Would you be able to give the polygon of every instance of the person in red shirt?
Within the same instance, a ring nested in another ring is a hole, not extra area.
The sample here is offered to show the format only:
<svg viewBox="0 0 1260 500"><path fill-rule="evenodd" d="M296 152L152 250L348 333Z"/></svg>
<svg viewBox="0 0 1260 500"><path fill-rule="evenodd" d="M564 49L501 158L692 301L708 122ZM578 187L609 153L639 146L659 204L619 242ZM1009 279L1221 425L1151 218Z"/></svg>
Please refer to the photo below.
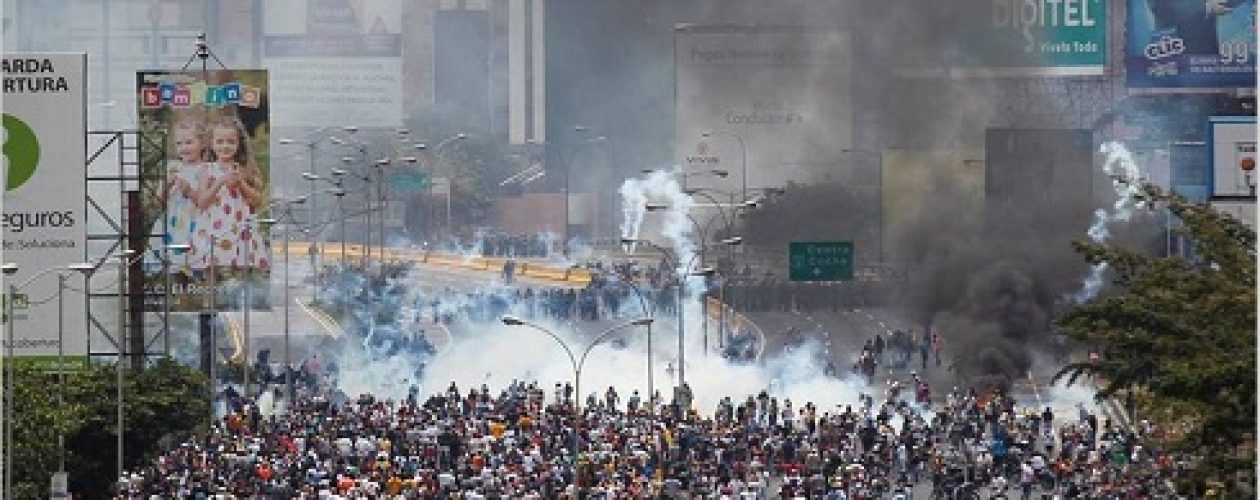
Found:
<svg viewBox="0 0 1260 500"><path fill-rule="evenodd" d="M270 465L265 460L258 466L257 473L259 478L264 482L269 482L273 475L273 471Z"/></svg>

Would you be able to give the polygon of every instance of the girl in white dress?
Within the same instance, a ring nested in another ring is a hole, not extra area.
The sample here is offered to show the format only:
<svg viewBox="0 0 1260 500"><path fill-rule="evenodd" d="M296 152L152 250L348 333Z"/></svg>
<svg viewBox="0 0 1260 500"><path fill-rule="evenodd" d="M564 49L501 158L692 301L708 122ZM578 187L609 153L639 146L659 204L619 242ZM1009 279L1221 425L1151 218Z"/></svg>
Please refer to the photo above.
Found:
<svg viewBox="0 0 1260 500"><path fill-rule="evenodd" d="M208 159L207 149L208 137L206 130L200 122L189 118L176 121L171 128L171 138L176 158L168 161L166 169L166 181L157 206L166 208L164 214L153 222L150 234L166 236L151 238L149 261L159 267L164 261L164 245L178 245L191 244L191 236L195 227L193 223L198 210L194 198L194 186L199 185L198 179ZM174 250L170 254L172 268L182 268L185 264L185 250Z"/></svg>

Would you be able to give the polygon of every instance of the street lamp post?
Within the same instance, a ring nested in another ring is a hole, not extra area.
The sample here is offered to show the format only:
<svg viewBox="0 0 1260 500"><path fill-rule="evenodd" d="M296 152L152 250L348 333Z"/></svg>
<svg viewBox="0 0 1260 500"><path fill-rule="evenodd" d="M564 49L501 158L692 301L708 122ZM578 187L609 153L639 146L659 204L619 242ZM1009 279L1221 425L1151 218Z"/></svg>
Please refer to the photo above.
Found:
<svg viewBox="0 0 1260 500"><path fill-rule="evenodd" d="M651 322L646 325L647 344L646 346L647 354L646 358L647 370L647 393L649 412L650 416L655 414L655 399L653 365L652 330ZM626 282L637 297L644 315L648 317L654 318L655 314L655 306L649 308L648 303L639 287L631 280L627 280Z"/></svg>
<svg viewBox="0 0 1260 500"><path fill-rule="evenodd" d="M245 261L246 277L243 289L243 299L242 310L244 333L244 359L242 360L244 393L247 398L252 395L252 379L251 360L253 356L251 338L251 324L250 320L252 305L252 290L253 284L254 258L252 245L246 245L246 257ZM272 225L276 221L270 218L258 219L249 219L255 238L261 238L260 227ZM288 249L286 244L286 257Z"/></svg>
<svg viewBox="0 0 1260 500"><path fill-rule="evenodd" d="M13 368L16 363L14 350L15 340L15 301L18 291L50 272L57 271L57 327L58 343L56 363L57 379L56 405L60 409L64 404L64 373L65 369L64 356L64 292L66 288L66 271L74 271L86 274L92 272L95 268L91 263L76 263L63 266L56 266L44 269L36 273L20 284L9 283L6 300L7 340L8 383L5 387L7 394L5 402L5 460L5 482L7 488L11 488L12 452L14 445L12 438L14 406L13 401L16 383L13 373ZM57 425L58 472L65 474L65 448L64 435ZM15 274L20 268L14 264L5 264L2 269L5 275ZM5 491L6 497L11 496L11 489Z"/></svg>
<svg viewBox="0 0 1260 500"><path fill-rule="evenodd" d="M580 357L575 357L569 345L559 336L553 332L538 325L513 316L503 316L501 320L503 324L510 326L525 326L545 333L558 343L564 350L570 360L574 373L574 428L572 434L572 450L575 466L576 459L579 454L579 435L581 428L581 409L580 402L583 396L580 390L580 382L582 370L587 357L594 347L599 344L606 338L617 331L632 326L650 326L654 320L650 317L635 319L606 329L595 337L586 347ZM574 479L574 488L580 490L579 476L575 470Z"/></svg>
<svg viewBox="0 0 1260 500"><path fill-rule="evenodd" d="M331 178L304 171L301 176L312 183L312 193L306 197L313 200L315 191L314 186L315 182L322 181L333 187L326 191L338 197L337 218L342 224L341 237L341 253L338 261L341 267L345 267L345 257L346 253L344 224L345 220L344 207L341 200L345 193L341 176L346 172L340 169L332 169ZM311 259L312 270L315 275L315 290L312 297L315 302L319 302L319 291L323 284L322 275L316 265L313 253ZM318 241L325 227L332 222L331 218L328 222L318 224L320 229L312 231ZM322 243L317 253L322 254ZM310 227L316 227L313 220Z"/></svg>
<svg viewBox="0 0 1260 500"><path fill-rule="evenodd" d="M702 189L695 188L684 191L691 196L700 196L710 202L719 214L711 216L702 227L688 212L687 217L700 236L700 264L703 268L707 263L705 251L708 244L708 237L712 224L719 219L723 221L725 233L728 237L720 241L730 249L726 254L733 260L733 248L742 244L742 236L730 236L734 228L733 218L728 215L722 203ZM709 286L705 284L703 302L703 332L705 352L707 356ZM722 307L719 328L719 346L724 345L725 335L725 307ZM756 208L757 202L750 200L744 200L740 205L731 208Z"/></svg>
<svg viewBox="0 0 1260 500"><path fill-rule="evenodd" d="M188 244L168 244L163 247L162 257L163 256L162 262L164 270L163 331L163 347L165 356L170 357L170 313L172 297L172 293L171 280L172 276L171 263L171 253L176 251L181 252L187 252L192 246Z"/></svg>
<svg viewBox="0 0 1260 500"><path fill-rule="evenodd" d="M317 145L324 140L331 140L327 137L316 137L305 141L299 141L289 138L283 138L279 139L280 144L287 145L295 144L303 146L307 151L310 169L302 173L302 177L309 182L310 191L307 198L310 202L310 220L312 225L318 213L318 200L316 196L316 182L319 178L316 161ZM316 289L318 292L319 282L318 268L316 263L318 252L311 254L311 267L316 277ZM310 133L307 137L317 136L331 127L322 127ZM317 248L323 248L319 244L319 233L314 233L315 240L311 242Z"/></svg>
<svg viewBox="0 0 1260 500"><path fill-rule="evenodd" d="M370 268L371 262L371 254L370 250L371 236L371 206L372 184L370 176L357 174L351 172L343 169L332 169L331 174L339 179L348 176L362 181L364 184L363 190L364 194L364 212L365 222L363 227L365 236L364 243L364 247L369 250L364 253L363 258L363 264L366 269ZM355 160L350 157L342 157L343 161L349 164Z"/></svg>
<svg viewBox="0 0 1260 500"><path fill-rule="evenodd" d="M601 135L583 140L583 141L574 145L567 156L561 150L560 159L564 169L564 222L563 235L564 255L568 256L568 248L570 235L571 189L570 183L571 179L570 175L572 163L576 158L582 147L592 144L607 142L607 138ZM583 134L592 131L588 126L576 125L573 128L574 132Z"/></svg>
<svg viewBox="0 0 1260 500"><path fill-rule="evenodd" d="M310 254L310 265L314 278L314 291L312 295L312 299L315 303L319 301L319 291L322 286L322 276L317 261L317 255L323 256L321 240L322 231L312 231L312 247L313 251ZM310 182L310 190L307 197L311 202L310 216L309 224L315 228L317 211L316 210L316 182L322 180L327 181L324 177L312 172L302 172L302 177Z"/></svg>
<svg viewBox="0 0 1260 500"><path fill-rule="evenodd" d="M66 286L66 271L75 271L87 275L95 270L95 266L90 263L69 264L58 271L58 288L57 297L58 343L57 366L58 379L57 406L60 411L64 404L64 381L65 377L64 352L64 293ZM61 430L62 426L58 425L57 434L58 456L58 472L65 474L65 446L64 435ZM89 287L85 283L85 290ZM13 322L12 315L9 322Z"/></svg>
<svg viewBox="0 0 1260 500"><path fill-rule="evenodd" d="M702 137L708 138L714 135L726 135L736 139L740 146L741 150L741 200L747 200L747 151L746 144L741 135L731 131L723 130L712 130L701 133Z"/></svg>
<svg viewBox="0 0 1260 500"><path fill-rule="evenodd" d="M346 194L346 190L339 188L329 189L329 193L335 196L338 201L338 212L340 216L341 248L341 266L344 273L345 269L346 243L346 220L344 212L344 198ZM343 285L343 302L342 307L343 313L348 310L348 287Z"/></svg>
<svg viewBox="0 0 1260 500"><path fill-rule="evenodd" d="M119 262L119 290L120 302L118 306L119 312L119 329L116 350L117 357L115 369L116 395L116 477L121 479L125 465L125 422L124 359L128 354L126 350L127 343L123 340L123 330L125 326L126 310L122 300L122 295L126 285L126 270L130 263L128 259L135 251L128 249L114 256ZM217 292L217 287L214 283L213 256L214 239L212 237L211 254L211 278L212 284L209 293L212 298ZM211 388L210 408L213 417L214 394L213 389L214 385L213 378L210 383Z"/></svg>
<svg viewBox="0 0 1260 500"><path fill-rule="evenodd" d="M695 259L699 258L699 267L706 271L705 277L715 274L716 270L706 265L706 249L708 245L707 233L710 224L716 220L716 216L712 218L703 226L689 213L683 213L692 225L700 239L699 251L691 257L686 268L678 271L682 273L688 273ZM707 356L708 310L708 288L706 283L704 294L702 298L702 333L703 351ZM668 205L650 203L645 206L646 211L661 211L669 209ZM742 237L734 236L721 241L724 245L733 246L742 244ZM682 317L682 295L685 290L685 280L680 277L680 299L679 316ZM648 245L663 251L665 250L648 241ZM682 355L682 341L680 337L680 358ZM730 221L726 221L728 232L731 227ZM723 220L725 220L725 213L720 210ZM680 318L680 329L683 322ZM689 190L687 194L695 194Z"/></svg>
<svg viewBox="0 0 1260 500"><path fill-rule="evenodd" d="M468 134L460 132L455 134L440 141L434 147L430 148L425 143L417 143L412 146L417 151L431 151L433 161L428 162L428 169L430 173L429 192L426 202L426 215L425 222L429 238L433 238L433 207L434 185L433 181L438 165L443 158L444 148L449 144L455 141L461 141L468 138ZM453 185L448 174L446 202L446 221L448 229L451 220L450 211Z"/></svg>
<svg viewBox="0 0 1260 500"><path fill-rule="evenodd" d="M679 267L680 260L675 258L671 251L656 244L650 240L642 239L621 238L621 243L625 245L636 243L644 244L662 253L668 265L675 270L673 274L678 283L677 297L678 341L679 371L679 388L685 384L685 322L684 303L686 288L686 278L693 276L706 277L711 276L715 273L714 269L708 267L692 270L699 253L695 253L687 262L685 267Z"/></svg>
<svg viewBox="0 0 1260 500"><path fill-rule="evenodd" d="M379 262L383 266L386 260L386 248L387 244L386 231L386 218L389 214L389 198L386 192L384 179L386 175L386 167L390 166L395 160L408 164L414 164L418 161L416 157L412 156L404 156L402 157L388 157L377 160L374 164L377 175L377 184L378 206L381 209L378 218L380 236L379 249ZM405 131L400 131L400 135L405 135Z"/></svg>
<svg viewBox="0 0 1260 500"><path fill-rule="evenodd" d="M353 175L365 182L366 187L365 192L365 223L364 227L365 235L365 247L370 248L371 238L371 181L367 176ZM357 164L366 165L367 153L367 143L351 138L343 138L334 136L329 140L337 145L351 148L358 153ZM356 163L356 158L345 155L342 159L343 163L349 166ZM343 130L347 133L353 135L359 130L354 126L344 126ZM370 267L370 251L365 254L363 261L365 268ZM334 169L331 174L340 176L349 174L346 170Z"/></svg>
<svg viewBox="0 0 1260 500"><path fill-rule="evenodd" d="M291 200L280 199L272 201L273 206L280 206L284 208L282 213L285 218L285 228L284 267L283 308L284 312L283 321L283 332L285 383L285 399L288 405L292 405L294 397L291 369L289 294L290 283L289 278L289 260L292 226L294 222L292 211L292 205L305 203L308 199L304 197L299 197Z"/></svg>

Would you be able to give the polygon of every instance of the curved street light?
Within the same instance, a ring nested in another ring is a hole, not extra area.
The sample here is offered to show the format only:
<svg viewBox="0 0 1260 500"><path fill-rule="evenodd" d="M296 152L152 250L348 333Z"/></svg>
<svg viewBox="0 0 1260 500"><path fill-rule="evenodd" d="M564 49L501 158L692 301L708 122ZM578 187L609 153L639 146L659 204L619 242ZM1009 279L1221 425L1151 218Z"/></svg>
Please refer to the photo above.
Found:
<svg viewBox="0 0 1260 500"><path fill-rule="evenodd" d="M429 194L426 200L426 214L425 223L431 239L433 237L431 226L433 212L432 208L433 186L432 178L436 171L437 165L443 158L446 148L449 144L469 138L469 134L459 132L440 141L435 146L431 147L424 143L415 143L412 148L418 151L428 151L431 155L432 160L427 162L426 166L430 173ZM449 230L452 221L451 212L453 186L448 175L446 199L446 226Z"/></svg>
<svg viewBox="0 0 1260 500"><path fill-rule="evenodd" d="M546 334L558 343L564 350L569 359L574 372L574 424L572 446L572 451L576 464L576 459L579 454L579 435L582 420L581 405L582 394L580 388L581 373L588 355L594 348L609 336L619 330L634 326L650 326L655 320L651 317L639 318L607 328L597 335L585 348L580 357L575 357L573 350L559 335L541 326L512 315L505 315L500 319L503 324L509 326L522 326L531 328ZM580 489L579 476L574 474L574 487Z"/></svg>
<svg viewBox="0 0 1260 500"><path fill-rule="evenodd" d="M746 144L743 138L740 134L731 131L716 129L702 132L701 137L708 138L717 135L724 135L734 138L739 143L741 150L741 199L747 199L747 151Z"/></svg>
<svg viewBox="0 0 1260 500"><path fill-rule="evenodd" d="M693 253L687 262L685 266L680 266L681 262L677 259L672 251L656 244L648 239L637 239L622 237L619 242L624 246L635 244L643 244L661 253L670 267L675 270L671 275L678 281L677 302L679 374L679 387L685 384L685 324L684 301L686 290L686 277L708 277L716 274L716 270L711 267L703 266L693 269L696 259L701 257L701 252ZM702 320L705 326L704 340L707 353L707 313L705 313ZM667 209L667 206L658 204L652 205L661 210Z"/></svg>

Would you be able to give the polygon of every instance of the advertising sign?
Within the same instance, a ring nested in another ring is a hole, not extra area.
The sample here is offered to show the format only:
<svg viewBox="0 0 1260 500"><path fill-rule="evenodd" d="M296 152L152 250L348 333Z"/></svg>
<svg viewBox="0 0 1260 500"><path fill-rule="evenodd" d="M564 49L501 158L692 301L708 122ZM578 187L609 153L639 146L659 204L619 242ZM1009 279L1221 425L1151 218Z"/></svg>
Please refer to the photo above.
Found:
<svg viewBox="0 0 1260 500"><path fill-rule="evenodd" d="M149 299L166 297L164 267L168 254L171 273L171 311L195 311L239 307L249 285L251 307L267 307L270 258L269 229L257 221L264 218L269 201L268 83L266 70L187 72L145 71L137 72L137 91L142 150L143 218L150 235L164 235L150 239L145 254L146 294Z"/></svg>
<svg viewBox="0 0 1260 500"><path fill-rule="evenodd" d="M787 181L810 182L836 170L838 161L852 142L851 40L847 33L813 28L733 25L680 25L675 28L676 121L675 162L687 172L686 185L737 192L743 187L783 186ZM706 173L714 170L726 171L725 179ZM747 165L747 180L742 176Z"/></svg>
<svg viewBox="0 0 1260 500"><path fill-rule="evenodd" d="M1107 3L1103 0L969 0L956 3L958 9L974 10L970 16L979 22L956 24L960 31L951 34L953 43L947 44L943 61L952 73L962 76L1080 76L1105 74L1107 49Z"/></svg>
<svg viewBox="0 0 1260 500"><path fill-rule="evenodd" d="M1256 5L1254 0L1216 0L1207 2L1192 0L1128 0L1127 36L1125 57L1128 86L1139 88L1193 88L1254 87L1256 83Z"/></svg>
<svg viewBox="0 0 1260 500"><path fill-rule="evenodd" d="M58 278L56 269L86 261L86 166L86 54L29 53L3 55L4 89L3 111L5 186L3 205L3 261L18 265L17 273L7 277L5 287L11 284L20 287L12 299L14 307L14 353L23 360L55 368L59 345L67 365L87 366L86 303L81 293L66 291L61 318L57 313ZM77 274L67 277L67 284L83 290L84 280Z"/></svg>
<svg viewBox="0 0 1260 500"><path fill-rule="evenodd" d="M399 127L402 121L402 1L397 0L269 0L265 3L263 51L266 66L272 71L272 88L275 95L273 120L276 127L339 127L347 125L366 127Z"/></svg>
<svg viewBox="0 0 1260 500"><path fill-rule="evenodd" d="M1210 117L1208 127L1208 141L1210 172L1209 188L1212 197L1243 197L1254 196L1254 187L1257 175L1255 171L1257 132L1256 118L1252 117Z"/></svg>

